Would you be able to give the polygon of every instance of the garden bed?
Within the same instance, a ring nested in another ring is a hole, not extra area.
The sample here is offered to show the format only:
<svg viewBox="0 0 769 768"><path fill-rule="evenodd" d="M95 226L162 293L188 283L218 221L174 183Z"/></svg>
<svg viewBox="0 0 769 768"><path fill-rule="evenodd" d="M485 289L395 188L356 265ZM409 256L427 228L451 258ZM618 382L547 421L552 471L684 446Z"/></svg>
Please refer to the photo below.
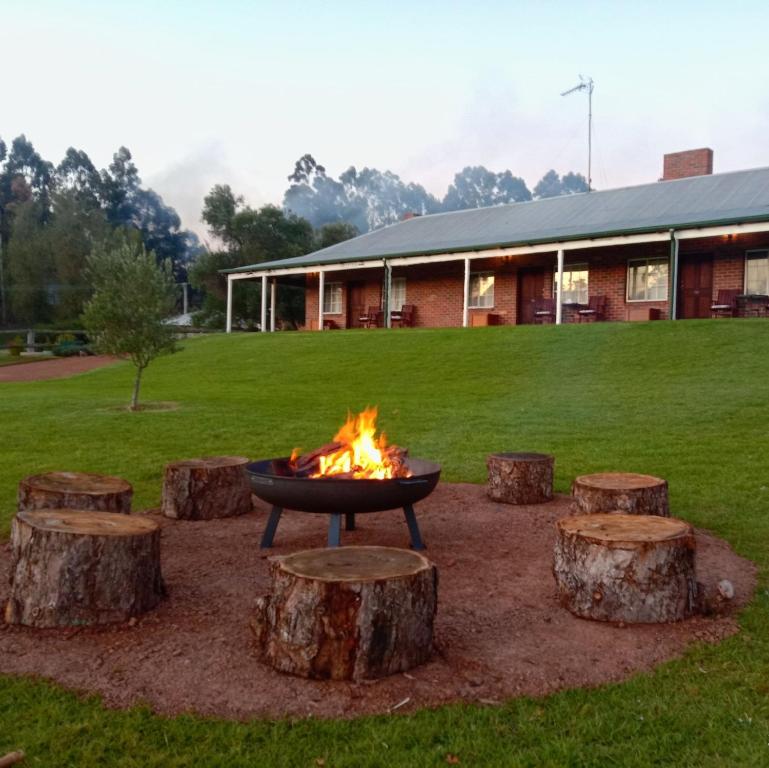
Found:
<svg viewBox="0 0 769 768"><path fill-rule="evenodd" d="M268 509L259 503L248 515L221 520L196 522L168 520L153 513L163 526L163 571L170 595L162 605L136 622L103 629L37 630L4 626L0 633L0 673L42 676L78 690L101 694L108 705L122 707L144 703L164 715L189 711L243 720L252 716L347 717L394 710L402 712L459 700L493 704L518 695L540 695L561 689L621 680L676 656L695 641L717 642L739 630L734 612L749 600L755 587L755 567L735 554L725 542L698 531L698 579L711 588L723 577L732 580L736 595L726 615L693 618L677 624L623 627L576 618L558 604L551 570L555 520L568 514L569 498L561 496L544 505L513 507L489 501L481 485L443 484L416 509L430 556L440 573L435 653L431 661L409 673L360 684L313 681L279 674L256 659L249 625L255 598L268 588L268 557L324 545L328 516L286 512L272 551L258 549ZM408 530L397 511L358 516L358 530L343 533L343 544L408 545ZM0 600L7 596L8 543L0 548Z"/></svg>

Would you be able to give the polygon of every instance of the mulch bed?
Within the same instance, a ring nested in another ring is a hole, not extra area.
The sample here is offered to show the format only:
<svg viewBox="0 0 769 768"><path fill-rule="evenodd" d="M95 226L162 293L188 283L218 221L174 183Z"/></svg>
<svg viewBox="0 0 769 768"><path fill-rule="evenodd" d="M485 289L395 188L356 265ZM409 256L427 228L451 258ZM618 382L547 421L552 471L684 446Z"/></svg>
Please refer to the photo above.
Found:
<svg viewBox="0 0 769 768"><path fill-rule="evenodd" d="M117 362L117 358L100 355L80 357L75 356L38 361L5 366L0 366L0 382L13 382L34 381L63 378L82 373Z"/></svg>
<svg viewBox="0 0 769 768"><path fill-rule="evenodd" d="M569 512L566 496L540 506L512 507L489 501L482 485L441 484L431 496L416 507L429 555L440 569L439 600L433 660L409 673L360 684L312 681L280 674L256 659L248 626L254 598L268 588L268 557L324 545L328 518L289 511L283 518L270 554L259 551L259 543L268 508L257 502L252 513L238 518L196 522L161 519L163 526L163 568L170 596L159 608L130 624L98 629L38 630L0 625L0 673L39 676L80 691L99 693L108 706L124 707L144 702L163 715L189 712L238 719L253 717L352 717L366 713L403 712L460 700L493 704L522 694L540 695L567 688L618 681L679 655L694 641L717 642L739 630L734 612L751 598L757 580L752 563L735 555L725 542L698 531L698 579L712 589L722 577L732 580L737 594L726 615L695 618L672 625L617 626L577 619L557 603L551 567L555 520ZM399 511L358 516L358 531L343 533L343 544L408 545L408 532ZM10 549L7 542L0 546L0 600L6 600Z"/></svg>

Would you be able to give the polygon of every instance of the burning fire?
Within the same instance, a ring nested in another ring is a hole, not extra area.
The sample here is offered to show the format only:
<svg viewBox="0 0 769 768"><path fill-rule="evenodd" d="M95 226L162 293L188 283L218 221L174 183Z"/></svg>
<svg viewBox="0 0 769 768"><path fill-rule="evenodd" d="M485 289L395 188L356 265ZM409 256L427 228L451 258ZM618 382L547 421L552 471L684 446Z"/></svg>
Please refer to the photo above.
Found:
<svg viewBox="0 0 769 768"><path fill-rule="evenodd" d="M367 408L357 415L349 414L347 420L334 437L334 442L305 456L298 456L295 450L289 463L296 468L306 465L311 459L312 469L309 476L313 478L330 477L343 477L353 479L389 479L397 477L407 477L412 474L405 464L406 451L394 445L388 446L385 434L376 435L377 407Z"/></svg>

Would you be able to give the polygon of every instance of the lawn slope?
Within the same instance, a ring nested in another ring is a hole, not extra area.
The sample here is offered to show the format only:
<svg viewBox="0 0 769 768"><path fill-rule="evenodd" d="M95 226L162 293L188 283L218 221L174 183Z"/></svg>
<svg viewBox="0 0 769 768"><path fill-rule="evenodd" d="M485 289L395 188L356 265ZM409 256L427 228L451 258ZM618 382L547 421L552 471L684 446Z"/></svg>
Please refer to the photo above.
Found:
<svg viewBox="0 0 769 768"><path fill-rule="evenodd" d="M164 720L142 710L112 712L41 682L0 679L0 754L21 745L39 765L193 766L312 765L321 757L327 766L444 766L448 755L457 755L465 765L769 765L769 600L765 586L769 556L769 323L758 320L540 327L213 336L185 342L183 352L154 362L145 376L144 399L177 407L133 414L121 409L130 395L131 369L123 363L66 380L0 385L0 422L4 436L0 472L0 536L7 536L18 480L25 474L63 468L119 474L135 484L135 507L157 506L164 461L221 452L263 457L327 442L348 411L379 404L381 425L393 441L409 447L412 455L440 461L446 480L483 482L485 454L500 450L538 450L556 454L556 490L567 491L574 474L615 469L659 474L670 480L672 513L717 532L761 567L761 589L743 618L743 632L718 648L695 648L686 658L625 684L594 691L572 691L539 701L519 700L500 708L452 707L407 717L372 718L352 723L220 723L191 718Z"/></svg>

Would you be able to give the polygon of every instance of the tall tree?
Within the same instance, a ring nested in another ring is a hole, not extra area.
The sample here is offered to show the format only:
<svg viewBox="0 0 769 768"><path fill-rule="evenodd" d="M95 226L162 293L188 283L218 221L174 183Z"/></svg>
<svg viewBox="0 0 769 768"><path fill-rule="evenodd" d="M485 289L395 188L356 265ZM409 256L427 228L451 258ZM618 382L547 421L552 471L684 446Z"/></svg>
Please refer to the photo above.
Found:
<svg viewBox="0 0 769 768"><path fill-rule="evenodd" d="M537 184L534 189L534 194L535 198L540 199L585 192L589 191L588 185L585 177L581 174L570 172L561 177L556 171L551 169L543 177Z"/></svg>
<svg viewBox="0 0 769 768"><path fill-rule="evenodd" d="M206 289L210 298L205 303L206 322L222 324L224 309L224 279L217 271L221 269L302 255L313 250L315 246L314 232L308 221L291 213L286 213L276 206L267 205L257 210L245 205L241 197L235 195L228 185L216 185L205 198L202 220L208 224L210 233L225 244L225 251L210 253L201 253L190 268L191 281L195 287ZM252 285L239 286L234 307L236 320L248 323L250 318L259 317L260 287ZM279 317L295 325L303 316L303 294L280 285L277 300Z"/></svg>
<svg viewBox="0 0 769 768"><path fill-rule="evenodd" d="M102 196L101 176L86 153L71 147L66 150L65 156L56 169L55 175L57 188L61 191L71 192L82 206L90 208L100 207L100 200Z"/></svg>
<svg viewBox="0 0 769 768"><path fill-rule="evenodd" d="M98 350L104 353L128 358L135 367L135 377L130 406L133 411L138 409L142 375L149 364L159 355L174 351L176 347L173 328L164 322L172 310L175 302L175 288L170 261L157 263L156 257L133 238L128 237L116 246L97 248L88 258L88 270L95 291L84 312L83 321Z"/></svg>
<svg viewBox="0 0 769 768"><path fill-rule="evenodd" d="M46 322L52 318L52 307L55 302L54 289L50 279L54 272L48 233L43 224L41 212L42 203L31 198L14 206L14 216L8 250L8 270L12 288L10 295L10 305L15 318L23 323Z"/></svg>
<svg viewBox="0 0 769 768"><path fill-rule="evenodd" d="M54 275L48 276L48 282L55 284L53 314L57 321L68 324L77 322L85 302L91 296L91 288L86 277L87 259L96 244L103 242L109 234L109 226L101 208L93 208L90 203L84 204L79 190L72 188L56 192L53 197L53 217L47 228Z"/></svg>
<svg viewBox="0 0 769 768"><path fill-rule="evenodd" d="M358 236L359 232L354 225L344 222L333 222L325 225L321 227L317 234L317 246L319 249L326 248L339 243Z"/></svg>
<svg viewBox="0 0 769 768"><path fill-rule="evenodd" d="M443 211L452 211L490 206L531 200L531 194L522 178L516 177L508 170L496 174L482 166L468 166L455 175L453 184L449 188L442 204Z"/></svg>

